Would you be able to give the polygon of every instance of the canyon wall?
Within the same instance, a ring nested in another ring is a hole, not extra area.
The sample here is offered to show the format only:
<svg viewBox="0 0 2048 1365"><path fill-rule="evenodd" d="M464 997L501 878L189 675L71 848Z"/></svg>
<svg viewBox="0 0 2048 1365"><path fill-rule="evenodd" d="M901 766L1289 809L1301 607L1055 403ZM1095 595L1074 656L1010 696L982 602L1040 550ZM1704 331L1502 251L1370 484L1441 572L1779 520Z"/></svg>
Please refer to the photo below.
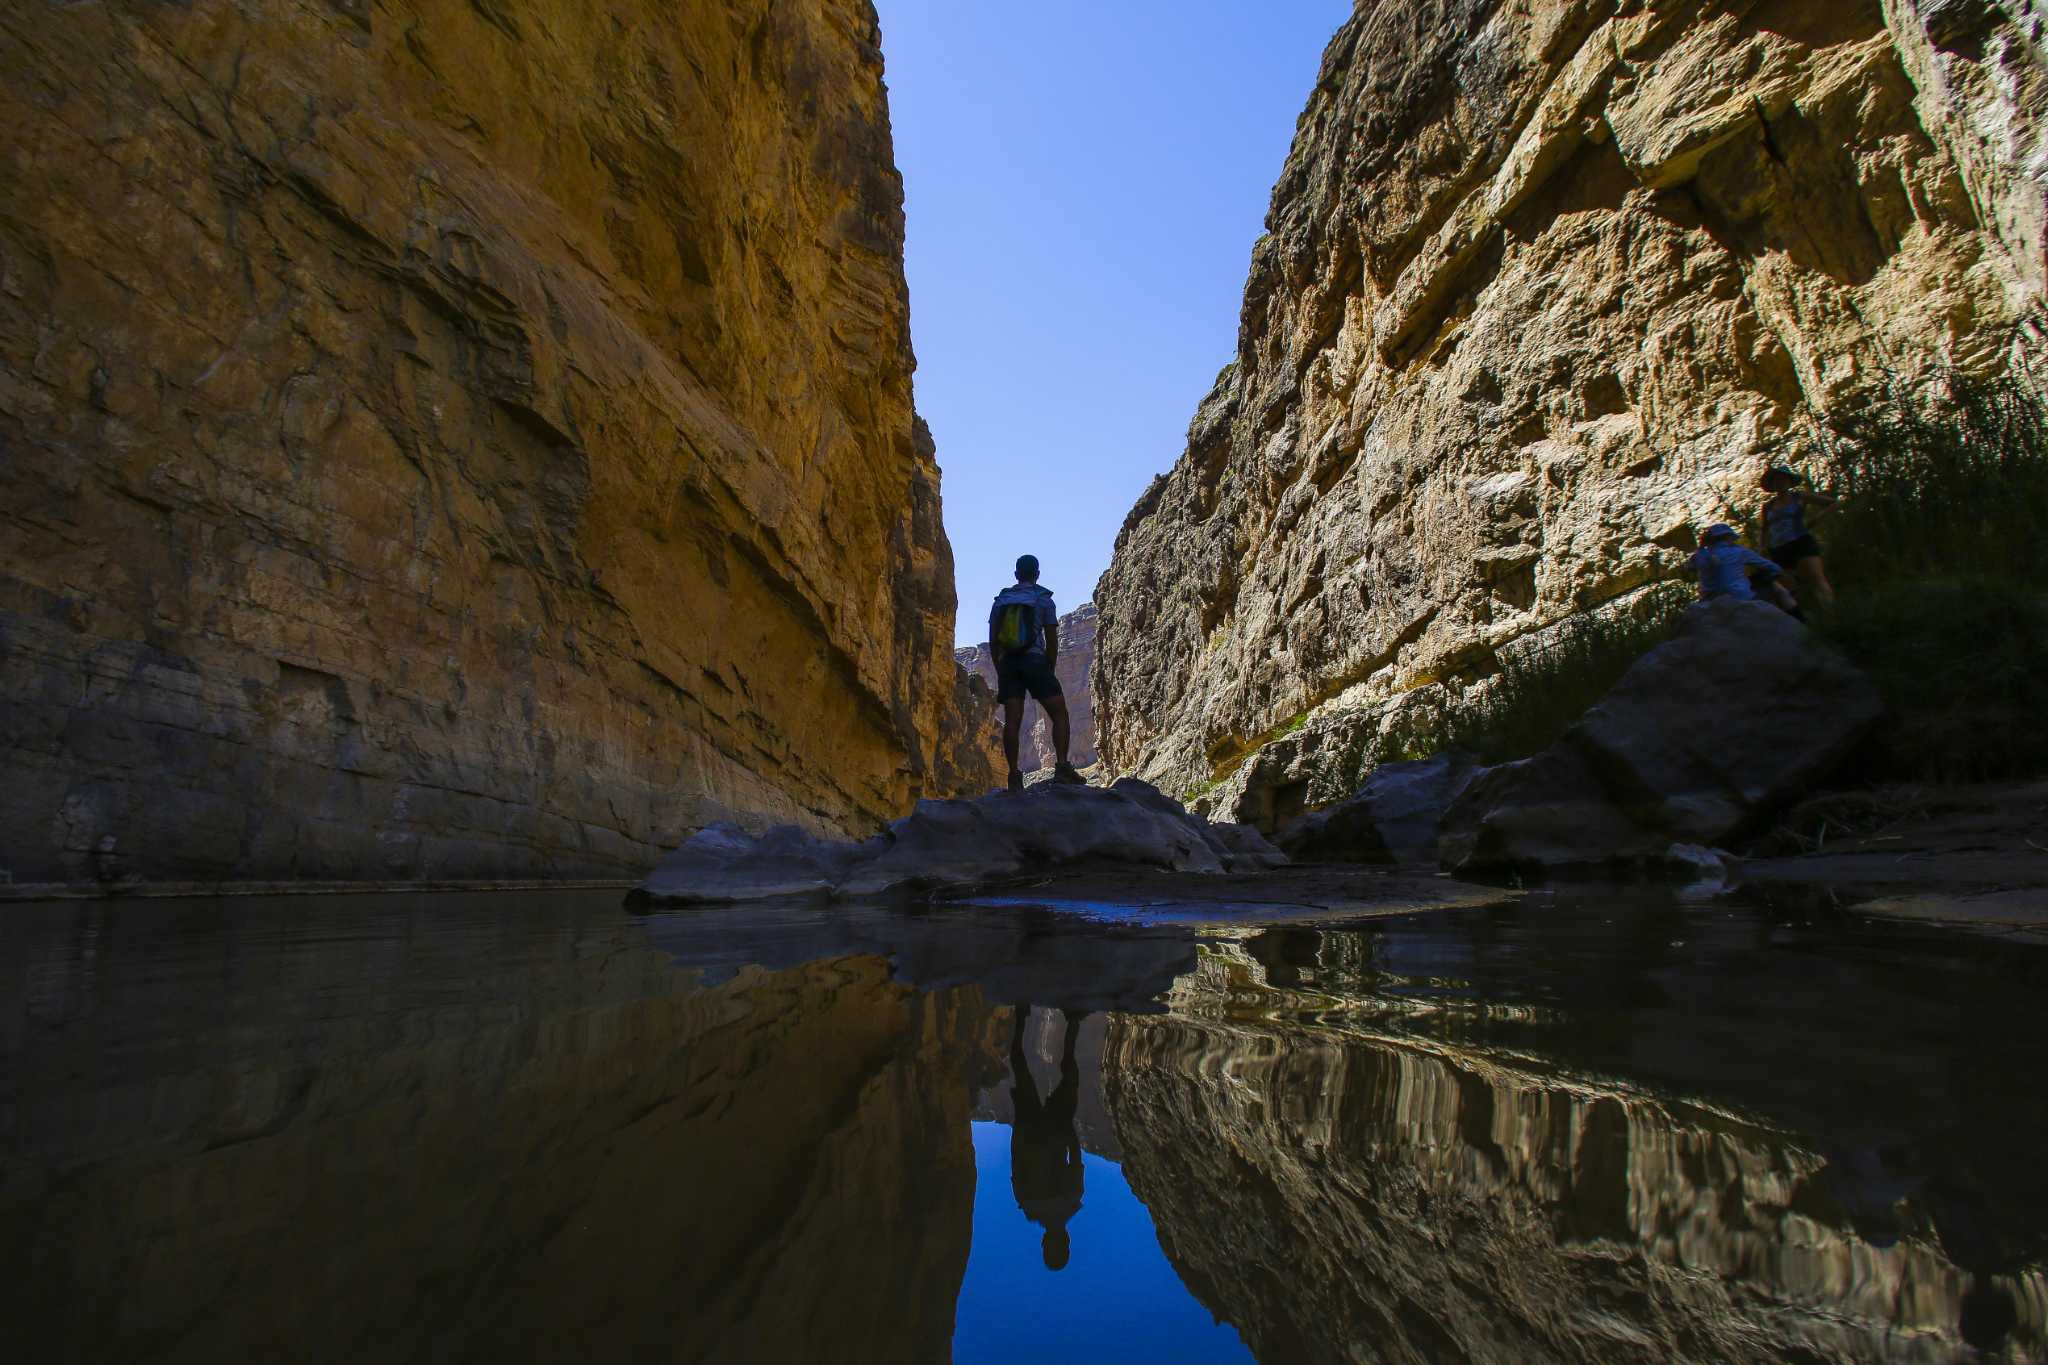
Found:
<svg viewBox="0 0 2048 1365"><path fill-rule="evenodd" d="M1054 669L1068 706L1070 722L1070 760L1077 768L1092 765L1098 760L1092 681L1099 613L1091 602L1061 616L1058 623L1059 650ZM1034 702L1027 706L1027 723L1020 737L1020 766L1025 773L1053 767L1056 760L1049 719ZM993 690L997 684L996 672L986 641L974 647L955 650L956 661L979 677Z"/></svg>
<svg viewBox="0 0 2048 1365"><path fill-rule="evenodd" d="M1363 0L1329 46L1254 252L1235 355L1193 417L1185 455L1132 509L1097 597L1103 624L1095 676L1101 749L1108 764L1231 816L1289 785L1289 805L1318 805L1345 794L1450 692L1485 678L1501 650L1677 573L1702 527L1751 503L1762 467L1809 457L1827 418L1939 363L1996 372L2026 334L2038 339L2048 258L2048 72L2040 0ZM1284 736L1284 761L1256 758Z"/></svg>
<svg viewBox="0 0 2048 1365"><path fill-rule="evenodd" d="M1 13L0 450L0 871L14 880L636 876L691 828L728 815L862 832L932 793L931 750L954 685L946 654L954 600L932 441L913 413L900 180L894 169L876 19L868 0L741 0L717 6L334 0L63 5L34 0Z"/></svg>
<svg viewBox="0 0 2048 1365"><path fill-rule="evenodd" d="M953 702L942 717L934 761L933 794L974 797L993 791L1003 784L1006 768L1001 739L1001 721L991 682L956 661L953 668Z"/></svg>

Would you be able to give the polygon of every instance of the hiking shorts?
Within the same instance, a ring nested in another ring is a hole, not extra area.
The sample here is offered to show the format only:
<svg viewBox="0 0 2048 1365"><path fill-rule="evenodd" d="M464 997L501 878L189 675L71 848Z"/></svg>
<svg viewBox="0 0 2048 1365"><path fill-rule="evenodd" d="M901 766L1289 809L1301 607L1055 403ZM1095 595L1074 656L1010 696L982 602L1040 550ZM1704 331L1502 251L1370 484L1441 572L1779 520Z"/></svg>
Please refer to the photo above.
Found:
<svg viewBox="0 0 2048 1365"><path fill-rule="evenodd" d="M1790 570L1806 558L1820 558L1821 550L1815 538L1810 533L1770 549L1769 557L1782 568Z"/></svg>
<svg viewBox="0 0 2048 1365"><path fill-rule="evenodd" d="M1063 695L1063 689L1044 653L1033 651L1005 655L996 661L998 683L997 698L1000 702L1023 699L1027 693L1041 702Z"/></svg>

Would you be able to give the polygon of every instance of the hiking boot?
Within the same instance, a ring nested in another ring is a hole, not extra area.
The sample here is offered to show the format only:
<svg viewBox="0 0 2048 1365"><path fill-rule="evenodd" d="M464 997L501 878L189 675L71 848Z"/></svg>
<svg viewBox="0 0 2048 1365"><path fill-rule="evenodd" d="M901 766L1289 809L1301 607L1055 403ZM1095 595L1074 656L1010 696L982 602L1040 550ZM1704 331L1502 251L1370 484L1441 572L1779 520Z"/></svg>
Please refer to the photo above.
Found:
<svg viewBox="0 0 2048 1365"><path fill-rule="evenodd" d="M1006 791L1013 794L1022 794L1025 789L1025 782L1022 772L1013 769L1008 774Z"/></svg>
<svg viewBox="0 0 2048 1365"><path fill-rule="evenodd" d="M1056 766L1053 781L1060 784L1069 785L1088 785L1087 781L1070 763L1061 763Z"/></svg>

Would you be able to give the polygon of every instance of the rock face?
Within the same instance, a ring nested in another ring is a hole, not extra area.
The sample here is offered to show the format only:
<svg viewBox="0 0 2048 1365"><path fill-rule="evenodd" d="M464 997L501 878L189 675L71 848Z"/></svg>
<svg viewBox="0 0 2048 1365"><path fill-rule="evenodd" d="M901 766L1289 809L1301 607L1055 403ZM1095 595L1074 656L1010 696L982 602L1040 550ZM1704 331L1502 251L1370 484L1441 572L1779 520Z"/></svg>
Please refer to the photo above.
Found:
<svg viewBox="0 0 2048 1365"><path fill-rule="evenodd" d="M1059 652L1054 666L1068 706L1070 722L1070 759L1077 768L1093 765L1098 758L1091 673L1094 659L1099 616L1096 606L1090 602L1059 618ZM1019 741L1021 771L1030 772L1052 767L1056 758L1049 719L1035 703L1027 703L1027 722ZM955 650L956 661L976 674L993 690L996 686L996 672L985 642L972 648ZM1000 775L1000 739L998 735L998 762Z"/></svg>
<svg viewBox="0 0 2048 1365"><path fill-rule="evenodd" d="M1864 0L1531 0L1364 0L1330 45L1255 249L1235 356L1192 419L1185 456L1135 506L1097 593L1102 632L1095 677L1100 747L1109 766L1187 797L1222 787L1276 736L1317 735L1307 772L1352 762L1326 799L1349 792L1386 738L1390 705L1484 676L1502 645L1675 573L1699 526L1751 501L1760 468L1808 455L1825 418L1941 358L1978 371L2006 364L2016 321L2038 328L2048 259L2048 85L2038 5ZM1218 813L1241 818L1242 785Z"/></svg>
<svg viewBox="0 0 2048 1365"><path fill-rule="evenodd" d="M875 15L866 0L704 6L199 0L185 5L10 6L0 18L0 149L9 206L0 230L0 491L0 845L14 881L93 877L443 877L638 872L688 830L739 811L832 831L876 826L932 792L931 749L953 686L944 651L954 607L932 444L913 414L899 179L893 167Z"/></svg>
<svg viewBox="0 0 2048 1365"><path fill-rule="evenodd" d="M1292 858L1314 861L1339 861L1436 863L1442 819L1450 804L1475 774L1478 765L1471 755L1453 751L1420 761L1387 763L1376 768L1363 787L1348 800L1309 815L1281 832L1278 840Z"/></svg>
<svg viewBox="0 0 2048 1365"><path fill-rule="evenodd" d="M1001 719L991 684L956 661L953 674L953 702L941 718L931 786L935 794L972 796L990 792L1003 784L1007 765L1002 750Z"/></svg>
<svg viewBox="0 0 2048 1365"><path fill-rule="evenodd" d="M1881 717L1884 705L1874 683L1803 626L1766 604L1725 599L1689 611L1677 638L1648 652L1556 745L1528 759L1491 768L1471 779L1445 809L1437 850L1445 866L1457 872L1582 866L1660 858L1674 844L1720 845L1800 796L1838 765Z"/></svg>
<svg viewBox="0 0 2048 1365"><path fill-rule="evenodd" d="M871 896L900 888L966 886L1056 866L1121 865L1209 873L1262 870L1287 861L1254 830L1238 825L1211 825L1144 783L1125 778L1111 789L1043 784L1014 795L1003 791L976 801L926 801L880 836L858 843L817 839L794 827L778 827L755 839L731 825L717 825L700 832L660 863L642 888L656 900L714 903L803 895Z"/></svg>

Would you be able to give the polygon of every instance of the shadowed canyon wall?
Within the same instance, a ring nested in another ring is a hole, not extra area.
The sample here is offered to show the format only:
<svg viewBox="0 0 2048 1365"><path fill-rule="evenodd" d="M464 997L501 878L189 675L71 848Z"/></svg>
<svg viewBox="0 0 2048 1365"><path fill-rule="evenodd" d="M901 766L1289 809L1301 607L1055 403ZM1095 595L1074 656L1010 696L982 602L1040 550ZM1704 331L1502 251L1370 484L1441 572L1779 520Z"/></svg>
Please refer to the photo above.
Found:
<svg viewBox="0 0 2048 1365"><path fill-rule="evenodd" d="M55 1361L664 1359L681 1361L946 1360L970 1244L975 1176L969 1118L978 1079L994 1074L1000 1018L972 988L925 996L892 981L884 958L848 957L697 985L614 909L585 917L540 952L529 921L499 936L480 918L453 929L446 901L416 906L417 928L396 938L356 921L345 936L303 933L289 905L276 932L209 934L204 912L76 917L51 933L95 939L96 970L56 991L61 971L14 973L1 997L32 1034L13 1040L0 1090L0 1304L41 1358ZM184 1001L182 1018L113 1003ZM168 960L185 981L214 991L162 989Z"/></svg>
<svg viewBox="0 0 2048 1365"><path fill-rule="evenodd" d="M1097 608L1090 602L1058 618L1059 653L1054 667L1068 706L1070 722L1070 760L1077 768L1092 765L1098 759L1091 678L1099 620ZM1035 702L1027 704L1027 723L1020 737L1020 770L1027 772L1054 767L1055 755L1050 720ZM997 684L996 670L986 641L974 647L955 650L956 661L980 678L993 690ZM1002 765L998 748L998 777Z"/></svg>
<svg viewBox="0 0 2048 1365"><path fill-rule="evenodd" d="M1295 782L1310 806L1344 796L1434 695L1484 679L1501 648L1676 573L1702 526L1751 501L1761 468L1810 454L1821 420L1939 362L1987 372L2009 363L2016 333L2038 334L2048 246L2048 84L2040 0L1363 0L1329 46L1254 252L1235 355L1193 417L1185 454L1130 513L1096 597L1102 624L1095 679L1101 749L1109 765L1234 815L1249 790ZM1288 752L1272 763L1251 757L1277 738Z"/></svg>
<svg viewBox="0 0 2048 1365"><path fill-rule="evenodd" d="M2038 1360L2048 1348L2048 1280L2038 1268L1978 1275L1957 1265L1936 1228L1863 1236L1844 1204L1840 1172L1793 1135L1713 1105L1546 1065L1543 1057L1386 1034L1324 1014L1305 1027L1263 1014L1259 1003L1288 1007L1243 954L1215 954L1175 991L1175 1016L1113 1018L1104 1052L1104 1082L1126 1178L1151 1211L1167 1256L1206 1307L1238 1328L1264 1365L1382 1361L1619 1361L1946 1360L1967 1357L1974 1336L1998 1359ZM1901 1187L1875 1174L1865 1203L1881 1207L1901 1198Z"/></svg>
<svg viewBox="0 0 2048 1365"><path fill-rule="evenodd" d="M32 0L1 13L0 418L0 869L18 881L86 878L636 876L690 828L734 814L858 832L935 793L930 754L954 683L946 652L954 600L932 442L913 413L900 182L893 163L876 19L868 0L744 0L713 6L454 3L420 0L61 4Z"/></svg>

